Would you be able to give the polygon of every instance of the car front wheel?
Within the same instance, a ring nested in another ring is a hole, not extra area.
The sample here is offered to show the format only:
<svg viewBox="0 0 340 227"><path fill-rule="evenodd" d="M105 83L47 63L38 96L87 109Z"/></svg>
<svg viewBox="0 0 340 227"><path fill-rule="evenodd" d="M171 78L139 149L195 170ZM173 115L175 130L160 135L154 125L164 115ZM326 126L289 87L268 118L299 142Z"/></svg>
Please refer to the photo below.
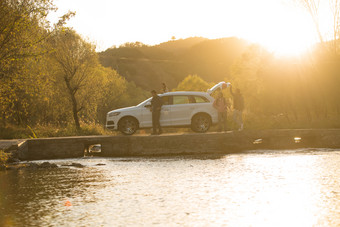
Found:
<svg viewBox="0 0 340 227"><path fill-rule="evenodd" d="M127 117L122 119L119 121L119 131L126 135L130 135L134 134L137 130L138 128L138 124L137 120L131 117Z"/></svg>
<svg viewBox="0 0 340 227"><path fill-rule="evenodd" d="M203 133L207 131L210 127L211 123L210 118L208 115L204 114L200 114L193 117L191 126L192 130L196 132Z"/></svg>

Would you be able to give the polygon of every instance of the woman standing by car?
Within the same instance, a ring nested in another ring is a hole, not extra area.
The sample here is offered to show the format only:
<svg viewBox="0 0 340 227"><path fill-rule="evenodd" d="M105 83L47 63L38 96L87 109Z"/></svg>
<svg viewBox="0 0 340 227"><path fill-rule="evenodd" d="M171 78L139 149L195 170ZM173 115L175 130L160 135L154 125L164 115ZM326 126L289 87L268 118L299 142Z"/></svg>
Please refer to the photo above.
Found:
<svg viewBox="0 0 340 227"><path fill-rule="evenodd" d="M221 131L222 131L222 126L224 131L227 131L227 110L229 106L229 104L223 96L223 93L219 91L218 96L213 103L213 107L218 110L218 130Z"/></svg>

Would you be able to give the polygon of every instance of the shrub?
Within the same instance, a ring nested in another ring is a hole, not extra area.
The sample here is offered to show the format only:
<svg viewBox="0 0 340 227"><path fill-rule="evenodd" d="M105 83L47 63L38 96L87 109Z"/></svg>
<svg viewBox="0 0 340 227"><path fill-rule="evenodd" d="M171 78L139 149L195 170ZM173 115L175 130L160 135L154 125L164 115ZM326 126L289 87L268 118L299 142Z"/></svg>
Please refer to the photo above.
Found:
<svg viewBox="0 0 340 227"><path fill-rule="evenodd" d="M2 150L0 150L0 166L2 166L6 164L9 157L9 154L6 153Z"/></svg>

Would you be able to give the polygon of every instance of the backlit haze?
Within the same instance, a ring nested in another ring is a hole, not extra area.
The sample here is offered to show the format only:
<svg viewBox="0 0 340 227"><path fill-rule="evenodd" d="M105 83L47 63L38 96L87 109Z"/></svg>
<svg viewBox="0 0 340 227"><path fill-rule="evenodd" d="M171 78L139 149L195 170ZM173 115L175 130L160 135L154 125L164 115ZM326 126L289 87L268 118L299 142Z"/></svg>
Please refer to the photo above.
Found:
<svg viewBox="0 0 340 227"><path fill-rule="evenodd" d="M101 51L113 46L118 46L124 43L138 41L150 45L154 45L171 40L173 36L177 39L182 39L190 37L203 37L213 39L235 36L260 44L280 55L294 55L302 52L317 41L317 36L310 16L292 0L283 1L279 0L173 0L100 0L95 1L89 0L54 0L55 5L60 9L50 17L50 21L55 21L57 17L71 10L76 12L76 16L69 21L67 25L74 28L77 32L97 45L97 51Z"/></svg>

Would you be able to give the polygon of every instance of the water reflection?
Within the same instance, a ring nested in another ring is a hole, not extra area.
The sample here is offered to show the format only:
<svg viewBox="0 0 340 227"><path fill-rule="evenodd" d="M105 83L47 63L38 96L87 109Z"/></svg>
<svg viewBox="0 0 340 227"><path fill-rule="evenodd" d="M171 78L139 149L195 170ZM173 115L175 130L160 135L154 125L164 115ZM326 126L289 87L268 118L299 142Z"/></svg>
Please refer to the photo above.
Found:
<svg viewBox="0 0 340 227"><path fill-rule="evenodd" d="M340 160L340 151L310 150L271 151L253 151L240 154L167 157L151 158L102 158L54 161L59 165L79 162L87 168L78 168L68 167L49 170L24 170L0 173L0 226L154 226L306 226L340 226L340 186L339 181L340 171L337 166ZM96 166L97 163L107 164L103 166Z"/></svg>

